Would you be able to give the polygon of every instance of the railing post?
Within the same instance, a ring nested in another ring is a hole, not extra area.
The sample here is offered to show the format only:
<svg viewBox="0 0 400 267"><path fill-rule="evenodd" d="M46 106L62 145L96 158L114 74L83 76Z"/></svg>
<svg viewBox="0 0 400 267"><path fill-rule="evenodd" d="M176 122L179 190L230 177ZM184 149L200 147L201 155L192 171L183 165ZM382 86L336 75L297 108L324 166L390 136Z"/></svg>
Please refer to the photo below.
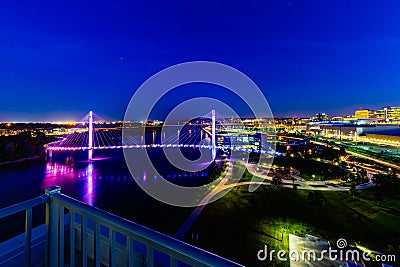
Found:
<svg viewBox="0 0 400 267"><path fill-rule="evenodd" d="M133 267L134 265L134 239L132 237L128 236L127 239L128 256L128 267Z"/></svg>
<svg viewBox="0 0 400 267"><path fill-rule="evenodd" d="M151 248L149 244L147 244L146 253L146 262L145 266L149 267L153 267L154 265L154 251L152 247Z"/></svg>
<svg viewBox="0 0 400 267"><path fill-rule="evenodd" d="M177 267L178 265L178 260L174 258L171 256L170 257L170 267Z"/></svg>
<svg viewBox="0 0 400 267"><path fill-rule="evenodd" d="M27 267L31 266L31 246L32 226L32 207L28 207L30 208L26 209L25 228L25 266L27 266Z"/></svg>
<svg viewBox="0 0 400 267"><path fill-rule="evenodd" d="M70 258L69 264L70 267L74 267L75 265L75 214L71 209L69 212L70 215L69 220L70 224L69 229L70 238L69 242Z"/></svg>
<svg viewBox="0 0 400 267"><path fill-rule="evenodd" d="M61 187L57 186L53 186L45 190L45 194L49 196L49 200L46 204L46 254L45 265L46 267L53 266L58 266L59 242L58 244L59 228L59 210L58 205L53 202L53 196L61 192Z"/></svg>
<svg viewBox="0 0 400 267"><path fill-rule="evenodd" d="M101 259L101 241L100 234L101 228L99 223L97 222L95 222L95 227L94 232L95 230L94 237L94 248L95 258L94 256L95 265L96 267L100 267Z"/></svg>
<svg viewBox="0 0 400 267"><path fill-rule="evenodd" d="M115 267L116 265L116 231L110 228L111 233L110 234L110 259L109 263L111 267Z"/></svg>
<svg viewBox="0 0 400 267"><path fill-rule="evenodd" d="M64 266L64 236L65 230L64 225L65 227L64 220L64 207L60 206L59 211L59 258L60 266Z"/></svg>

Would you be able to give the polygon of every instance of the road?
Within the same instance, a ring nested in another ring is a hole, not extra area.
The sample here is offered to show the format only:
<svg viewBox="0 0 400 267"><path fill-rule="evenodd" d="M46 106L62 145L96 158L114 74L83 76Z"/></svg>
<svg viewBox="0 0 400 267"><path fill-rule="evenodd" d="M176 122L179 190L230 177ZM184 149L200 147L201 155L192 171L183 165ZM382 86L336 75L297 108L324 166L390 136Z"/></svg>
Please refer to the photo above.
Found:
<svg viewBox="0 0 400 267"><path fill-rule="evenodd" d="M372 157L368 156L355 152L351 151L346 149L346 152L351 155L362 158L370 160L381 164L384 165L388 166L392 168L400 170L400 166L389 162L385 161Z"/></svg>

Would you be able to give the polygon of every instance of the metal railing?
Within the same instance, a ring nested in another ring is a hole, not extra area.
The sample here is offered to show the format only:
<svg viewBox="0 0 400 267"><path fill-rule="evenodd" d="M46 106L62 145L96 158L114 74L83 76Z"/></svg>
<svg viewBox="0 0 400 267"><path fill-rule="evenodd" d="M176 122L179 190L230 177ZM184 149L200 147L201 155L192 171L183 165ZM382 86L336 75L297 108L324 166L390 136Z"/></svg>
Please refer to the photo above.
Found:
<svg viewBox="0 0 400 267"><path fill-rule="evenodd" d="M31 266L31 251L32 229L32 208L48 202L50 196L46 195L43 195L17 204L1 209L0 210L0 219L2 219L9 216L20 212L25 210L25 251L24 253L25 257L24 262L25 266Z"/></svg>
<svg viewBox="0 0 400 267"><path fill-rule="evenodd" d="M92 266L153 266L157 265L162 266L242 266L238 264L206 251L122 218L97 208L85 204L68 196L61 194L61 188L56 186L46 190L44 195L0 210L0 219L22 211L26 210L25 231L25 266L31 266L32 208L46 202L46 241L45 266L88 266L88 262ZM142 253L136 251L138 243L146 248ZM162 261L155 262L160 254L164 256ZM143 257L138 259L138 255L143 254Z"/></svg>

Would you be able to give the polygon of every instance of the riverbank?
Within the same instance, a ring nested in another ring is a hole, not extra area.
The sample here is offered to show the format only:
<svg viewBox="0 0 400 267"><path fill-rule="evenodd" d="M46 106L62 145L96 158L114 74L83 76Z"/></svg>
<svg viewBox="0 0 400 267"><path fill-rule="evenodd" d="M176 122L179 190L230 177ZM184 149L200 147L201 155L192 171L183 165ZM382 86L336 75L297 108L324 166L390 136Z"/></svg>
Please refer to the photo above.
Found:
<svg viewBox="0 0 400 267"><path fill-rule="evenodd" d="M0 162L0 166L4 166L13 164L18 163L34 160L39 159L43 159L46 157L42 156L31 156L33 157L28 157L15 160L11 161L4 162Z"/></svg>

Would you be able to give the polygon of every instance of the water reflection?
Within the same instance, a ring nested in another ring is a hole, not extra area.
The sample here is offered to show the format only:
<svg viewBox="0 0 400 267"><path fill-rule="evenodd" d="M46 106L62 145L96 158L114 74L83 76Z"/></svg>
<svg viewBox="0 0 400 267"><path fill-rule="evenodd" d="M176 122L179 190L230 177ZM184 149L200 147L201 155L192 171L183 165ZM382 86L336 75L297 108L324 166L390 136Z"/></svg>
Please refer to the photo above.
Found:
<svg viewBox="0 0 400 267"><path fill-rule="evenodd" d="M94 195L93 191L93 165L92 163L88 163L87 172L86 187L85 202L90 205L93 205L95 193Z"/></svg>
<svg viewBox="0 0 400 267"><path fill-rule="evenodd" d="M55 180L61 176L62 176L73 173L74 171L73 167L55 162L54 163L50 162L46 164L46 166L45 177L44 177L42 185L42 189L44 189L54 185Z"/></svg>
<svg viewBox="0 0 400 267"><path fill-rule="evenodd" d="M95 191L96 183L95 168L91 162L85 163L85 165L79 167L68 165L63 164L56 162L48 162L46 164L44 177L42 181L41 188L42 191L50 187L57 185L64 187L70 187L71 185L77 189L73 190L82 195L82 200L86 203L90 205L94 205L96 196ZM80 188L76 188L77 184Z"/></svg>
<svg viewBox="0 0 400 267"><path fill-rule="evenodd" d="M90 205L96 206L98 201L104 201L111 194L115 194L120 197L118 192L124 192L129 194L126 198L132 197L131 193L140 189L136 185L136 183L149 186L163 178L175 184L183 186L196 186L202 183L207 176L207 170L195 172L186 172L178 170L165 163L160 156L161 150L153 150L154 157L159 158L157 168L159 169L159 173L143 168L137 168L132 175L127 167L122 153L109 151L96 155L92 162L87 161L87 153L68 154L67 157L74 157L73 165L69 164L65 164L65 154L53 156L53 162L48 162L38 175L41 180L39 184L40 188L34 189L38 194L42 193L45 189L56 185L61 186L62 192L80 200Z"/></svg>

